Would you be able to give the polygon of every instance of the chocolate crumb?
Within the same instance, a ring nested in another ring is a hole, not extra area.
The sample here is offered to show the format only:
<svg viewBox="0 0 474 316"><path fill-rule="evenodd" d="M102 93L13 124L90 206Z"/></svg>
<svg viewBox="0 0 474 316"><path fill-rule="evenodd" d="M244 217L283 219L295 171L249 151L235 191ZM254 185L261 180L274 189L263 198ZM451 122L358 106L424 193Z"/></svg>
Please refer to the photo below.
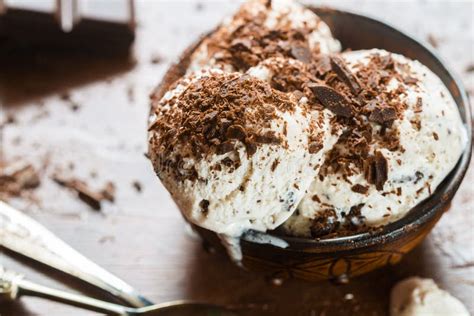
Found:
<svg viewBox="0 0 474 316"><path fill-rule="evenodd" d="M133 188L138 192L142 192L142 186L140 182L138 181L133 181L132 184Z"/></svg>
<svg viewBox="0 0 474 316"><path fill-rule="evenodd" d="M163 57L160 55L156 54L151 57L150 62L152 64L159 64L163 62Z"/></svg>
<svg viewBox="0 0 474 316"><path fill-rule="evenodd" d="M437 141L439 140L439 137L437 133L435 132L432 133L434 139Z"/></svg>

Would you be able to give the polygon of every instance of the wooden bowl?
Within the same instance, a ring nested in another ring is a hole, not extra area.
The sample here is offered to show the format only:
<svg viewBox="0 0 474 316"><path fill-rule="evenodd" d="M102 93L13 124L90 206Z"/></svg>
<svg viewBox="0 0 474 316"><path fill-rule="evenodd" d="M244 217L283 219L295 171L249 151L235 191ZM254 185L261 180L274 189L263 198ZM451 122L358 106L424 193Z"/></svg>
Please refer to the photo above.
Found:
<svg viewBox="0 0 474 316"><path fill-rule="evenodd" d="M262 244L241 240L243 256L242 265L249 270L260 271L273 277L284 278L292 277L314 281L326 279L346 280L348 278L363 274L380 267L399 262L403 256L421 242L448 208L468 168L472 149L472 139L470 138L465 151L454 169L439 186L432 196L412 209L404 218L385 226L383 230L376 233L363 233L351 236L319 240L293 237L277 236L288 243L288 248L281 248L268 244ZM471 116L468 98L464 87L432 50L410 36L378 20L362 15L336 10L311 7L330 27L335 37L340 40L343 48L360 49L380 48L418 60L437 74L448 88L458 106L463 121L471 137ZM200 40L184 52L178 62L170 67L154 94L154 98L161 98L171 84L184 74L189 63L190 56L200 42ZM208 230L192 225L207 244L217 249L224 250L217 235Z"/></svg>

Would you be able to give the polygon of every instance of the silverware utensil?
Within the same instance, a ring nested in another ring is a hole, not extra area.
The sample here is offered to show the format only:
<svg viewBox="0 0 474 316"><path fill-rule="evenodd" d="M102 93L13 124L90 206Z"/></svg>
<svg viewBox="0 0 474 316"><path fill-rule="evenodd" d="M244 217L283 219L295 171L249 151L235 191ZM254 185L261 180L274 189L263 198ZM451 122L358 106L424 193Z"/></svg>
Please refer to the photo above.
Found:
<svg viewBox="0 0 474 316"><path fill-rule="evenodd" d="M99 300L85 296L51 288L26 280L22 275L12 271L6 270L0 265L0 302L5 301L12 301L22 296L33 296L40 297L97 312L105 313L108 315L145 315L170 316L190 315L201 316L230 316L236 314L222 307L216 305L187 301L177 301L137 308L127 307Z"/></svg>
<svg viewBox="0 0 474 316"><path fill-rule="evenodd" d="M84 281L113 295L133 307L140 307L152 305L151 301L145 298L136 291L133 287L91 261L75 250L64 242L43 226L33 219L1 201L0 202L0 245L10 250L54 268Z"/></svg>

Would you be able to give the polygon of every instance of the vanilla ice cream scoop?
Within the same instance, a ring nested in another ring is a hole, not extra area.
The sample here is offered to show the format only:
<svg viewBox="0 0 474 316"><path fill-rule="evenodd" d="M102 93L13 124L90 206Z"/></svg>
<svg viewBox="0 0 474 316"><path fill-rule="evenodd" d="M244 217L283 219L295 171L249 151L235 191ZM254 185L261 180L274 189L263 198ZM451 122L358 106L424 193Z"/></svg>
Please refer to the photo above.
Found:
<svg viewBox="0 0 474 316"><path fill-rule="evenodd" d="M327 76L332 76L334 88L344 92L352 105L352 115L342 118L346 130L329 153L319 174L298 207L297 211L283 226L284 230L291 235L317 237L346 230L348 234L396 221L407 214L409 210L431 195L456 164L465 148L467 141L467 134L455 102L448 90L437 76L425 66L418 62L396 54L376 49L343 53L341 58L331 60Z"/></svg>
<svg viewBox="0 0 474 316"><path fill-rule="evenodd" d="M219 70L209 70L186 76L152 106L154 112L150 118L149 139L149 155L157 174L186 218L193 223L228 237L238 237L245 231L251 229L261 231L275 228L281 224L292 214L319 170L324 154L330 147L324 136L330 128L329 118L321 111L310 110L306 104L296 99L293 95L280 92L272 88L268 83L249 75L237 73L224 73Z"/></svg>
<svg viewBox="0 0 474 316"><path fill-rule="evenodd" d="M340 43L334 39L328 26L315 14L310 10L292 0L249 0L244 3L235 15L226 19L210 36L206 37L200 45L192 55L188 73L207 68L220 68L227 72L236 71L244 72L249 68L256 65L261 61L273 56L290 57L309 62L313 54L326 54L340 51Z"/></svg>
<svg viewBox="0 0 474 316"><path fill-rule="evenodd" d="M390 316L469 316L470 314L466 308L459 300L437 286L435 282L431 279L424 279L417 277L411 277L396 284L392 290L390 301Z"/></svg>

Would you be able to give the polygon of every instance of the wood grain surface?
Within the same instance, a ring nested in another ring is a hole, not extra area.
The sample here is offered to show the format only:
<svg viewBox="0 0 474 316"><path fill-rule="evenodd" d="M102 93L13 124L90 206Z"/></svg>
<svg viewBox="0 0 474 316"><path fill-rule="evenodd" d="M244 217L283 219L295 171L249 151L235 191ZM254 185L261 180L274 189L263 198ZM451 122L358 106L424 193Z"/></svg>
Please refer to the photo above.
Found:
<svg viewBox="0 0 474 316"><path fill-rule="evenodd" d="M433 278L444 288L460 299L474 312L474 169L470 169L451 207L425 242L404 258L401 263L353 280L348 285L335 285L328 282L314 283L292 280L277 286L259 275L239 270L224 257L204 251L199 240L187 232L183 220L168 194L155 176L145 156L148 96L170 63L174 61L181 51L202 33L210 29L226 14L232 12L239 3L232 1L148 1L138 1L138 26L133 61L93 57L36 55L15 64L2 65L0 69L0 93L1 99L0 122L12 114L16 122L4 126L0 133L1 157L7 161L25 161L34 165L41 173L41 187L26 196L9 202L45 225L72 246L103 267L127 281L155 302L187 298L227 304L255 306L248 315L387 315L390 289L397 280L414 275ZM470 93L474 95L474 72L466 69L474 64L474 9L471 1L340 1L316 2L368 14L387 21L403 30L424 40L430 39L446 62L463 80ZM1 249L0 264L26 274L31 280L53 287L75 291L106 299L111 298L77 281ZM93 187L99 188L111 180L117 188L115 203L103 203L102 211L93 211L70 191L50 180L54 172L83 179ZM0 305L0 315L90 315L85 311L38 299L25 297L19 302ZM141 193L136 188L135 181L141 184Z"/></svg>

